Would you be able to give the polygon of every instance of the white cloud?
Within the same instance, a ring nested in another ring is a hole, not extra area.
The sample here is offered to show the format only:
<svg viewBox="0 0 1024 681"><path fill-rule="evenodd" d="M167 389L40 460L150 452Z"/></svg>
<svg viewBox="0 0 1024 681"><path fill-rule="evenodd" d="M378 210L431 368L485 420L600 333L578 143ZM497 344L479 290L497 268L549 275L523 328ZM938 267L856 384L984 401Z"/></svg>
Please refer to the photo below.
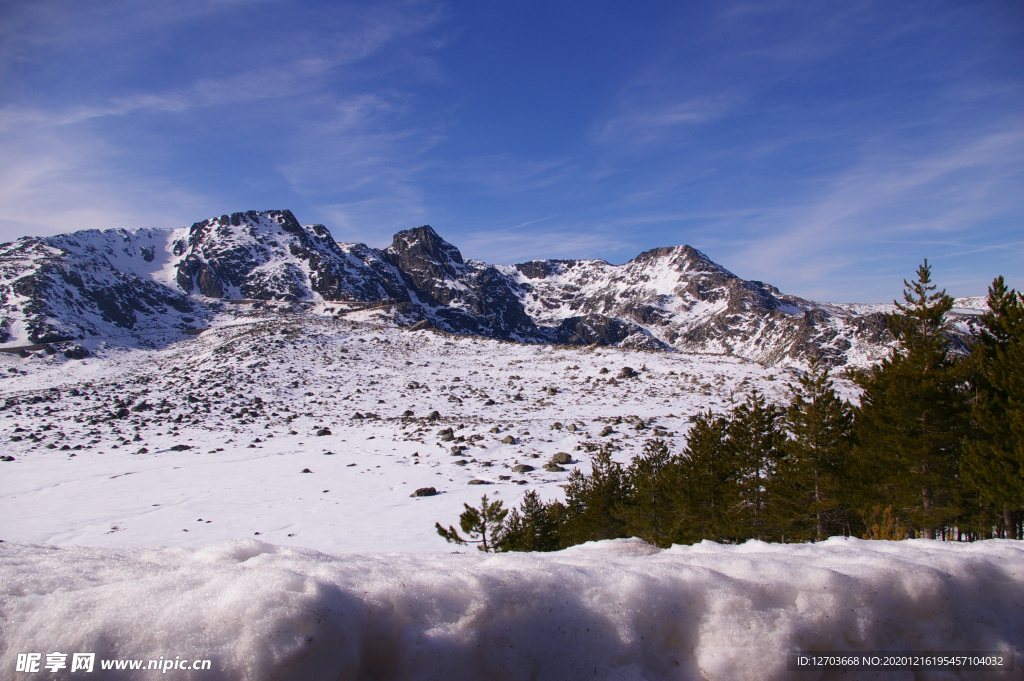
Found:
<svg viewBox="0 0 1024 681"><path fill-rule="evenodd" d="M116 148L95 137L78 134L71 128L43 126L22 126L16 134L0 136L0 156L6 160L0 167L0 240L6 241L28 234L50 234L85 229L152 227L179 227L194 220L194 216L218 211L211 197L189 192L173 185L150 178L137 178L129 183L116 171L118 153Z"/></svg>

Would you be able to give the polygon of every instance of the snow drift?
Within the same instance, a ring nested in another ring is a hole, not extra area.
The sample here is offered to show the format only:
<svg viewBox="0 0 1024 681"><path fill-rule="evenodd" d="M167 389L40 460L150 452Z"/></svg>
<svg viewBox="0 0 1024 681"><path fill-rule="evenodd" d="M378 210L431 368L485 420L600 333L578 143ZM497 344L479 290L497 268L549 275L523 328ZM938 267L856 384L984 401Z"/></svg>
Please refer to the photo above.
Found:
<svg viewBox="0 0 1024 681"><path fill-rule="evenodd" d="M163 678L242 679L590 679L771 679L820 678L786 671L786 651L1000 650L1017 652L1015 670L1002 678L1022 678L1020 653L1024 635L1024 543L1003 540L964 544L927 541L886 542L834 539L815 545L699 545L658 550L636 539L591 543L553 554L329 554L280 547L252 540L228 542L201 549L106 549L0 544L0 675L9 678L19 651L94 651L98 658L210 658L214 671L172 672ZM884 678L913 678L906 670ZM964 678L989 678L964 671Z"/></svg>

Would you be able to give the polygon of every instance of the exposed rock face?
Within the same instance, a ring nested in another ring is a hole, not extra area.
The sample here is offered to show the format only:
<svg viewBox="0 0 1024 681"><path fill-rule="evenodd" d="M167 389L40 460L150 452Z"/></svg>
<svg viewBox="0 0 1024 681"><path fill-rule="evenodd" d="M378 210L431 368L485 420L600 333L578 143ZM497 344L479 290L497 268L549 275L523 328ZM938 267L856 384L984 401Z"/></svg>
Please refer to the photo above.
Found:
<svg viewBox="0 0 1024 681"><path fill-rule="evenodd" d="M385 251L385 258L398 270L411 293L435 321L435 326L444 330L482 335L509 340L533 341L537 336L537 329L520 302L518 287L496 268L479 262L465 262L457 247L443 240L429 225L396 233L392 246Z"/></svg>
<svg viewBox="0 0 1024 681"><path fill-rule="evenodd" d="M584 344L617 345L636 333L643 334L643 329L639 325L611 317L597 314L590 314L582 317L570 317L562 320L554 330L552 337L553 342L565 344Z"/></svg>
<svg viewBox="0 0 1024 681"><path fill-rule="evenodd" d="M651 350L677 349L739 355L767 363L819 359L832 364L869 364L883 356L893 341L879 306L824 305L786 295L766 283L742 280L690 246L651 249L619 267L600 260L541 260L501 267L467 259L427 225L397 233L390 247L381 251L362 244L336 243L324 225L302 225L286 210L236 213L211 218L177 230L93 230L52 237L27 237L0 246L0 343L65 343L93 338L115 342L144 341L150 334L201 327L217 299L294 302L319 301L393 305L400 324L523 342L614 345Z"/></svg>

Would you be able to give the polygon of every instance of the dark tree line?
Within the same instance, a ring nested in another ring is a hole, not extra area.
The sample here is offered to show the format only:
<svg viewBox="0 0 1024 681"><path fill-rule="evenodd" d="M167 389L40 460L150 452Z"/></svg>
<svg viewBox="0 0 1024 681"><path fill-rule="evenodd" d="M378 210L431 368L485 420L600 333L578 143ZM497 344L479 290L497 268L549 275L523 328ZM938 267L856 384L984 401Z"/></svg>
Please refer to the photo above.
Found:
<svg viewBox="0 0 1024 681"><path fill-rule="evenodd" d="M596 454L590 475L570 473L564 502L543 503L535 492L528 493L520 507L509 512L484 498L481 510L468 506L460 519L466 540L453 528L436 527L449 542L478 542L482 550L551 551L588 541L635 536L659 546L702 541L739 542L752 538L783 542L813 541L836 535L884 539L916 537L970 540L994 537L1024 539L1024 296L1007 288L1001 276L989 287L989 311L981 319L981 330L968 355L952 345L948 316L954 300L934 286L926 260L913 283L905 281L904 302L886 319L898 342L892 356L868 371L847 373L863 391L856 407L838 397L827 367L815 362L792 388L791 402L783 409L756 392L726 414L698 414L682 452L671 453L664 439L647 440L642 452L625 465L613 461L608 446Z"/></svg>

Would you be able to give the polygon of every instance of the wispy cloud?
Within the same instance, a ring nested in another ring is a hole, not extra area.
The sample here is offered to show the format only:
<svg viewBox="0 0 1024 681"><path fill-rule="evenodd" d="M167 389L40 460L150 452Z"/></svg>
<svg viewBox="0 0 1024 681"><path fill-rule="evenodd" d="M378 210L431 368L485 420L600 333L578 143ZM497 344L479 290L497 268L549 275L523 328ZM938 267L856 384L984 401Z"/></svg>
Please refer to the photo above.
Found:
<svg viewBox="0 0 1024 681"><path fill-rule="evenodd" d="M555 215L551 215L544 217L540 218L519 223L508 228L510 229L517 229L542 222L545 222L557 216Z"/></svg>
<svg viewBox="0 0 1024 681"><path fill-rule="evenodd" d="M635 145L646 145L659 142L690 127L716 120L734 109L743 99L736 94L719 94L714 96L702 96L666 103L646 104L642 102L628 101L620 105L620 110L609 119L598 124L593 137L599 142Z"/></svg>
<svg viewBox="0 0 1024 681"><path fill-rule="evenodd" d="M521 196L558 187L569 193L572 178L582 171L569 157L560 156L524 158L511 154L493 154L470 156L440 164L435 170L443 177L490 196L500 197Z"/></svg>
<svg viewBox="0 0 1024 681"><path fill-rule="evenodd" d="M380 248L391 244L393 234L403 229L421 225L427 222L427 213L423 193L417 186L407 183L396 183L388 188L386 197L380 196L350 203L316 206L312 209L309 219L328 224L333 237L340 242L357 242Z"/></svg>
<svg viewBox="0 0 1024 681"><path fill-rule="evenodd" d="M506 228L473 231L460 235L458 245L464 256L482 260L489 263L510 264L536 259L587 259L600 258L599 254L619 251L630 248L629 241L614 233L583 228L575 230L566 229L550 230L522 230L511 232Z"/></svg>
<svg viewBox="0 0 1024 681"><path fill-rule="evenodd" d="M871 257L895 261L893 266L906 266L907 251L917 251L908 257L918 260L929 255L928 250L981 252L966 245L977 241L979 226L990 219L1020 211L1022 205L1009 189L1024 178L1024 121L1015 118L965 140L948 140L928 154L901 154L870 150L858 165L833 178L826 190L802 205L767 212L753 221L757 229L746 230L749 237L729 262L734 269L821 297L833 297L848 289L851 278L860 280L867 295L878 295L881 286L890 291L893 282L869 281L873 276L860 266ZM891 278L890 268L884 268L877 276ZM1004 242L1010 249L1021 242L1013 239Z"/></svg>
<svg viewBox="0 0 1024 681"><path fill-rule="evenodd" d="M0 53L0 70L18 69L33 50L74 50L76 45L107 42L126 46L118 60L149 59L162 48L148 40L148 31L166 31L176 25L187 33L192 24L258 8L280 12L288 27L277 35L241 40L242 55L227 51L215 40L199 58L216 67L169 74L146 84L99 83L78 93L69 88L67 96L46 98L0 97L1 202L5 209L0 224L0 238L88 227L123 227L156 219L163 225L243 204L260 191L236 179L234 188L190 183L188 169L154 174L151 168L176 164L173 139L233 123L216 134L216 142L236 145L249 136L258 149L224 168L233 175L246 174L246 163L273 153L274 161L257 161L287 179L293 194L344 197L361 188L375 206L420 202L417 191L404 187L418 152L430 147L433 130L404 124L406 94L372 77L372 70L429 72L432 67L412 64L432 59L408 44L443 17L444 9L432 3L383 3L367 6L336 4L327 8L293 7L275 0L197 1L167 5L121 0L91 7L56 1L21 10L14 22L21 30ZM278 207L292 199L277 190L269 202ZM59 42L52 36L58 26L68 28ZM340 190L323 190L332 184Z"/></svg>

